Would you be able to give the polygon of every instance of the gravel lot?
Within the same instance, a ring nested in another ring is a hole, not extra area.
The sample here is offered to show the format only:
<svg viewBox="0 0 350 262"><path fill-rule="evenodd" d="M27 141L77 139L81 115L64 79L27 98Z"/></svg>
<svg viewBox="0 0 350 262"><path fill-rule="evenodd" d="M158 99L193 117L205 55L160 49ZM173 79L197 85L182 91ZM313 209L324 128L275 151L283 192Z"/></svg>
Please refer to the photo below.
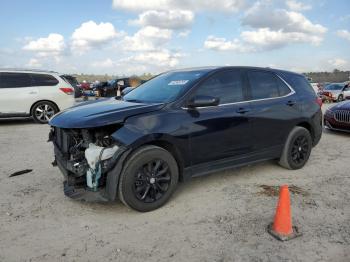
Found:
<svg viewBox="0 0 350 262"><path fill-rule="evenodd" d="M310 160L304 169L296 171L288 171L278 166L272 161L195 179L185 184L181 184L173 197L167 205L160 209L149 213L139 213L128 209L118 202L111 204L96 204L77 202L64 197L62 189L63 178L58 169L50 166L53 159L52 144L46 143L49 127L45 125L38 125L25 120L0 120L0 261L203 261L350 261L350 164L350 135L325 131L320 144L313 150ZM293 220L304 235L288 242L279 242L266 232L266 227L273 219L277 198L272 190L264 191L261 185L277 186L285 183L299 187L295 194L291 193ZM31 173L9 178L9 174L24 169L34 169Z"/></svg>

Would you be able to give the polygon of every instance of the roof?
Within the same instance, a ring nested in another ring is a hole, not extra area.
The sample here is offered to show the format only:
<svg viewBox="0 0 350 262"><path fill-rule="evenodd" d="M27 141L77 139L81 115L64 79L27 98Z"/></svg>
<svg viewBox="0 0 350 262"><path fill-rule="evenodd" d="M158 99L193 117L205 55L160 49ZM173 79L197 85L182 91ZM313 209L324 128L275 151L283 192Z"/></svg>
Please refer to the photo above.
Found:
<svg viewBox="0 0 350 262"><path fill-rule="evenodd" d="M209 66L207 67L198 67L179 69L172 70L169 72L175 72L194 71L204 71L208 72L213 71L225 69L250 69L265 70L274 72L278 73L278 72L282 73L286 73L298 75L303 75L301 74L290 71L278 69L276 69L268 67L263 67L243 66Z"/></svg>
<svg viewBox="0 0 350 262"><path fill-rule="evenodd" d="M44 73L50 73L59 74L59 73L55 71L45 70L34 69L22 68L0 68L0 72L27 72Z"/></svg>

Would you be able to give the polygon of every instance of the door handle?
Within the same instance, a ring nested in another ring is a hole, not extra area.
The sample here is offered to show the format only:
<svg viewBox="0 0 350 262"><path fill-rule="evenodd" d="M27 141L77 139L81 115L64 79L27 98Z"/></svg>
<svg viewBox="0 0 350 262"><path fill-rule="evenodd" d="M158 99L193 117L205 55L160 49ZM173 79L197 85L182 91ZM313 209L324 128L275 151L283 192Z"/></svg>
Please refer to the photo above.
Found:
<svg viewBox="0 0 350 262"><path fill-rule="evenodd" d="M287 104L289 106L294 106L296 103L296 101L288 101Z"/></svg>
<svg viewBox="0 0 350 262"><path fill-rule="evenodd" d="M244 114L250 111L249 109L245 108L240 108L235 111L240 114Z"/></svg>

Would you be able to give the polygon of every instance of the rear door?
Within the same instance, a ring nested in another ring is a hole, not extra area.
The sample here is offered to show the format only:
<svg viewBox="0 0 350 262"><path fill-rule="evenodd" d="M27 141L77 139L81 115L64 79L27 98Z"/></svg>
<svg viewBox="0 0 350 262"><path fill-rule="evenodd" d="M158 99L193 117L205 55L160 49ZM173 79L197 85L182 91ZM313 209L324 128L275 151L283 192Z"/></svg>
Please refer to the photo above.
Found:
<svg viewBox="0 0 350 262"><path fill-rule="evenodd" d="M9 72L0 72L0 114L15 114L20 115L29 114L30 107L35 100L37 96L38 92L37 88L32 87L32 80L29 74L25 73Z"/></svg>
<svg viewBox="0 0 350 262"><path fill-rule="evenodd" d="M250 137L249 108L249 102L245 102L246 98L246 94L244 86L244 81L240 70L237 69L218 72L203 82L191 96L210 96L219 98L221 103L217 106L205 107L187 110L187 114L191 117L189 127L191 133L190 142L192 164L194 165L237 156L240 156L250 152L252 146Z"/></svg>
<svg viewBox="0 0 350 262"><path fill-rule="evenodd" d="M283 80L273 72L261 70L247 70L246 75L249 85L249 94L251 102L251 112L252 136L254 147L254 151L272 150L274 149L278 150L285 142L287 136L294 125L296 120L299 116L299 98L293 89Z"/></svg>
<svg viewBox="0 0 350 262"><path fill-rule="evenodd" d="M36 73L31 73L30 75L32 79L33 87L34 85L37 91L37 100L35 101L42 100L48 100L56 102L57 97L63 92L59 91L59 85L58 87L59 81L53 76L48 74Z"/></svg>

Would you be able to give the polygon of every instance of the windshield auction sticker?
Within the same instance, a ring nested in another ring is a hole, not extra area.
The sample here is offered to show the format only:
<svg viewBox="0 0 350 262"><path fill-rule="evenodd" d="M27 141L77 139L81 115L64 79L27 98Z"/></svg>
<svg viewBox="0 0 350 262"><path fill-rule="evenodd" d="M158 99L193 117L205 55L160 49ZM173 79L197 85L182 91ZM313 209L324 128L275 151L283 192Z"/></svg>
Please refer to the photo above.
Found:
<svg viewBox="0 0 350 262"><path fill-rule="evenodd" d="M190 81L188 80L174 80L168 83L170 84L167 85L184 85Z"/></svg>

